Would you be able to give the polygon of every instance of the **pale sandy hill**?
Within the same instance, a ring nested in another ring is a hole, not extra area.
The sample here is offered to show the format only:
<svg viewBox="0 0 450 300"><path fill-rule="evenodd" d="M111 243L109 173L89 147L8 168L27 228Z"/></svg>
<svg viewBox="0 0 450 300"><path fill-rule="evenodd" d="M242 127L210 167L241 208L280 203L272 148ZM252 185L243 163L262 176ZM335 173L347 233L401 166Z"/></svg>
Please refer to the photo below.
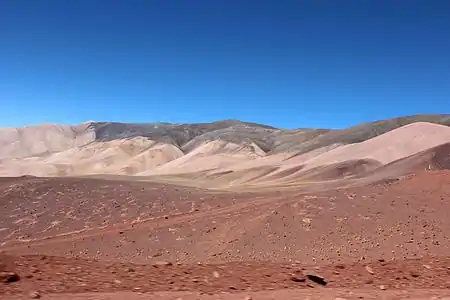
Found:
<svg viewBox="0 0 450 300"><path fill-rule="evenodd" d="M195 173L201 171L207 171L219 169L241 162L244 162L265 156L265 152L259 148L256 144L252 143L240 145L222 140L215 140L204 143L185 155L166 164L138 175L171 174Z"/></svg>
<svg viewBox="0 0 450 300"><path fill-rule="evenodd" d="M314 150L273 164L278 167L269 172L269 164L262 164L256 167L257 160L253 163L252 167L247 170L248 174L241 168L229 168L228 173L222 172L223 179L234 177L233 184L243 183L250 184L281 184L294 181L331 180L357 176L375 170L379 167L446 143L450 142L450 128L446 126L423 122L419 122L404 126L366 141L357 144L343 145L336 144ZM259 176L254 175L259 171ZM243 180L239 180L240 175ZM249 176L254 176L249 180Z"/></svg>
<svg viewBox="0 0 450 300"><path fill-rule="evenodd" d="M292 155L288 153L279 153L265 156L258 157L258 158L241 162L227 166L222 169L216 171L216 173L243 171L267 166L270 167L274 167L274 166L278 167L282 166L284 162Z"/></svg>
<svg viewBox="0 0 450 300"><path fill-rule="evenodd" d="M327 165L351 160L366 159L372 159L384 164L403 158L450 141L450 128L446 126L436 124L421 122L407 125L378 136L369 140L355 144L345 145L333 150L324 153L305 162L305 169L308 169L323 165Z"/></svg>
<svg viewBox="0 0 450 300"><path fill-rule="evenodd" d="M44 125L12 129L0 129L0 176L17 176L24 175L47 176L68 176L94 174L138 175L142 176L180 175L180 178L205 180L216 186L236 186L242 184L270 184L288 182L310 178L324 178L328 180L344 174L359 174L365 170L370 171L378 167L443 144L450 141L450 127L418 121L356 144L334 143L297 155L295 151L278 152L265 151L252 139L246 139L247 127L232 126L223 132L214 130L209 133L213 137L219 133L227 137L206 140L203 130L197 129L188 134L185 131L187 125L179 128L174 125L147 125L108 124L92 129L94 125L90 123L74 126ZM275 130L271 128L266 137L274 138ZM141 134L154 134L155 140ZM236 142L231 138L235 135L239 136ZM185 145L178 142L190 140ZM343 169L356 171L341 172ZM263 134L256 130L256 135ZM265 145L270 149L268 141Z"/></svg>
<svg viewBox="0 0 450 300"><path fill-rule="evenodd" d="M70 148L87 144L95 140L95 132L90 128L89 124L81 124L76 126L44 124L37 126L29 126L21 128L0 128L0 159L11 158L18 158L32 156L37 156L65 150Z"/></svg>
<svg viewBox="0 0 450 300"><path fill-rule="evenodd" d="M294 156L290 153L281 153L270 155L251 160L236 163L214 171L208 174L207 178L216 182L227 183L227 185L235 185L243 183L258 182L280 178L295 172L302 167L302 164L308 160L325 152L336 148L342 146L338 144L323 147L300 155Z"/></svg>
<svg viewBox="0 0 450 300"><path fill-rule="evenodd" d="M117 140L105 142L94 142L85 146L77 147L53 154L44 158L40 157L32 157L19 160L13 159L3 162L0 171L0 175L7 176L19 176L25 174L39 176L56 176L75 175L98 174L133 174L147 170L166 163L183 155L180 149L170 144L163 144L141 137L123 140Z"/></svg>
<svg viewBox="0 0 450 300"><path fill-rule="evenodd" d="M450 143L445 143L410 156L392 162L374 170L374 171L363 174L364 177L373 177L382 179L382 178L402 176L403 175L414 172L427 171L446 170L450 170Z"/></svg>
<svg viewBox="0 0 450 300"><path fill-rule="evenodd" d="M320 155L326 152L341 146L340 144L335 144L324 147L299 155L293 157L291 153L276 154L250 161L232 165L209 175L209 177L214 178L217 183L220 177L220 182L224 183L228 181L228 185L248 184L274 182L281 180L285 177L297 172L303 168L304 163L310 159Z"/></svg>
<svg viewBox="0 0 450 300"><path fill-rule="evenodd" d="M304 168L304 165L307 161L333 150L344 145L341 144L334 144L319 148L303 154L294 156L282 162L278 170L257 179L260 182L276 180L281 179L291 174L295 173Z"/></svg>
<svg viewBox="0 0 450 300"><path fill-rule="evenodd" d="M117 163L113 166L105 169L105 172L109 174L123 174L132 175L149 170L151 170L156 167L164 165L169 162L183 156L183 152L178 148L171 144L167 144L157 143L150 148L136 155Z"/></svg>

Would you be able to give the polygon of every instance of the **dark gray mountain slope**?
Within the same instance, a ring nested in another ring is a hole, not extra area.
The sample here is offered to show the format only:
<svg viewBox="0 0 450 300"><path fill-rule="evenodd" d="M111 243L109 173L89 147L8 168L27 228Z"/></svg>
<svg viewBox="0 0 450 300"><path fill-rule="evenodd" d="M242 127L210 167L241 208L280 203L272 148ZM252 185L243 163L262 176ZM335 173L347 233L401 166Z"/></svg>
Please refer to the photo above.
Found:
<svg viewBox="0 0 450 300"><path fill-rule="evenodd" d="M95 130L97 141L105 141L143 136L157 141L174 144L185 152L188 152L206 141L219 139L237 143L255 143L263 150L270 153L291 152L295 155L305 153L312 150L337 143L348 144L361 142L405 125L416 122L428 122L450 126L450 115L446 114L434 115L418 115L402 117L362 124L342 130L316 129L303 129L291 130L279 129L265 125L235 120L229 120L206 123L180 124L162 123L145 123L139 124L106 122L96 123L91 123L90 127Z"/></svg>
<svg viewBox="0 0 450 300"><path fill-rule="evenodd" d="M162 142L171 143L181 148L181 147L194 138L208 132L238 126L244 126L249 128L259 128L269 130L275 130L275 128L265 125L234 120L227 120L208 123L176 124L166 123L143 123L139 124L127 123L105 122L97 123L91 123L91 127L95 130L97 141L105 141L136 137L140 136L150 138L150 139Z"/></svg>

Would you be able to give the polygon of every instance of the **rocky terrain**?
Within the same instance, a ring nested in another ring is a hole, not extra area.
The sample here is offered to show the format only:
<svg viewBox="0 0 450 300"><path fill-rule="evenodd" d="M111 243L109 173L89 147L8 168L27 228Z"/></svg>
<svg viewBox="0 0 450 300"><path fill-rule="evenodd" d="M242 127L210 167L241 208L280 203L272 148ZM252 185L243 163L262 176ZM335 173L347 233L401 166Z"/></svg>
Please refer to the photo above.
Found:
<svg viewBox="0 0 450 300"><path fill-rule="evenodd" d="M351 188L314 192L292 190L261 192L228 192L136 181L71 178L3 178L0 182L2 191L0 202L2 209L1 226L2 276L17 274L21 280L5 279L0 294L17 295L37 291L42 295L55 294L105 293L118 292L150 293L171 292L160 297L169 299L178 293L228 294L241 297L261 291L287 289L331 289L326 293L343 293L350 298L349 289L356 289L397 292L419 289L438 289L437 296L450 286L450 262L448 257L450 222L447 217L450 180L448 171L420 171L402 178ZM318 279L312 275L325 279L326 285Z"/></svg>

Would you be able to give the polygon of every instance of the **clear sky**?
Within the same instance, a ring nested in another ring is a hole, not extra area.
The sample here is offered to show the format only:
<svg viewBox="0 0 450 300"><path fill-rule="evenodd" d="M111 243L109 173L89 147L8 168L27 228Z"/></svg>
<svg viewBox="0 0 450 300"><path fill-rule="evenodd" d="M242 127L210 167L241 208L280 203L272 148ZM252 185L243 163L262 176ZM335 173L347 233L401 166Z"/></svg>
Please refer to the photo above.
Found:
<svg viewBox="0 0 450 300"><path fill-rule="evenodd" d="M224 119L239 119L288 128L303 127L344 127L361 122L420 113L450 113L450 1L417 0L275 0L269 1L227 0L0 0L0 127L44 123L78 123L89 120L135 122L200 122Z"/></svg>

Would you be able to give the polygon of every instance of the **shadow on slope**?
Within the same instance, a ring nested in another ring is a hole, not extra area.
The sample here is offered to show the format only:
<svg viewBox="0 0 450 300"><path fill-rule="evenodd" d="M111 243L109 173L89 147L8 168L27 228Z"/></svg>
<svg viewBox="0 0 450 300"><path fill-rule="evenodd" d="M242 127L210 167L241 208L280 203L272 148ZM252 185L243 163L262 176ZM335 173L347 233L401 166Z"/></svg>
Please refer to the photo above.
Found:
<svg viewBox="0 0 450 300"><path fill-rule="evenodd" d="M450 170L450 143L445 143L405 158L397 160L370 172L363 174L363 176L367 177L371 176L385 178L406 175L413 172L421 171Z"/></svg>

